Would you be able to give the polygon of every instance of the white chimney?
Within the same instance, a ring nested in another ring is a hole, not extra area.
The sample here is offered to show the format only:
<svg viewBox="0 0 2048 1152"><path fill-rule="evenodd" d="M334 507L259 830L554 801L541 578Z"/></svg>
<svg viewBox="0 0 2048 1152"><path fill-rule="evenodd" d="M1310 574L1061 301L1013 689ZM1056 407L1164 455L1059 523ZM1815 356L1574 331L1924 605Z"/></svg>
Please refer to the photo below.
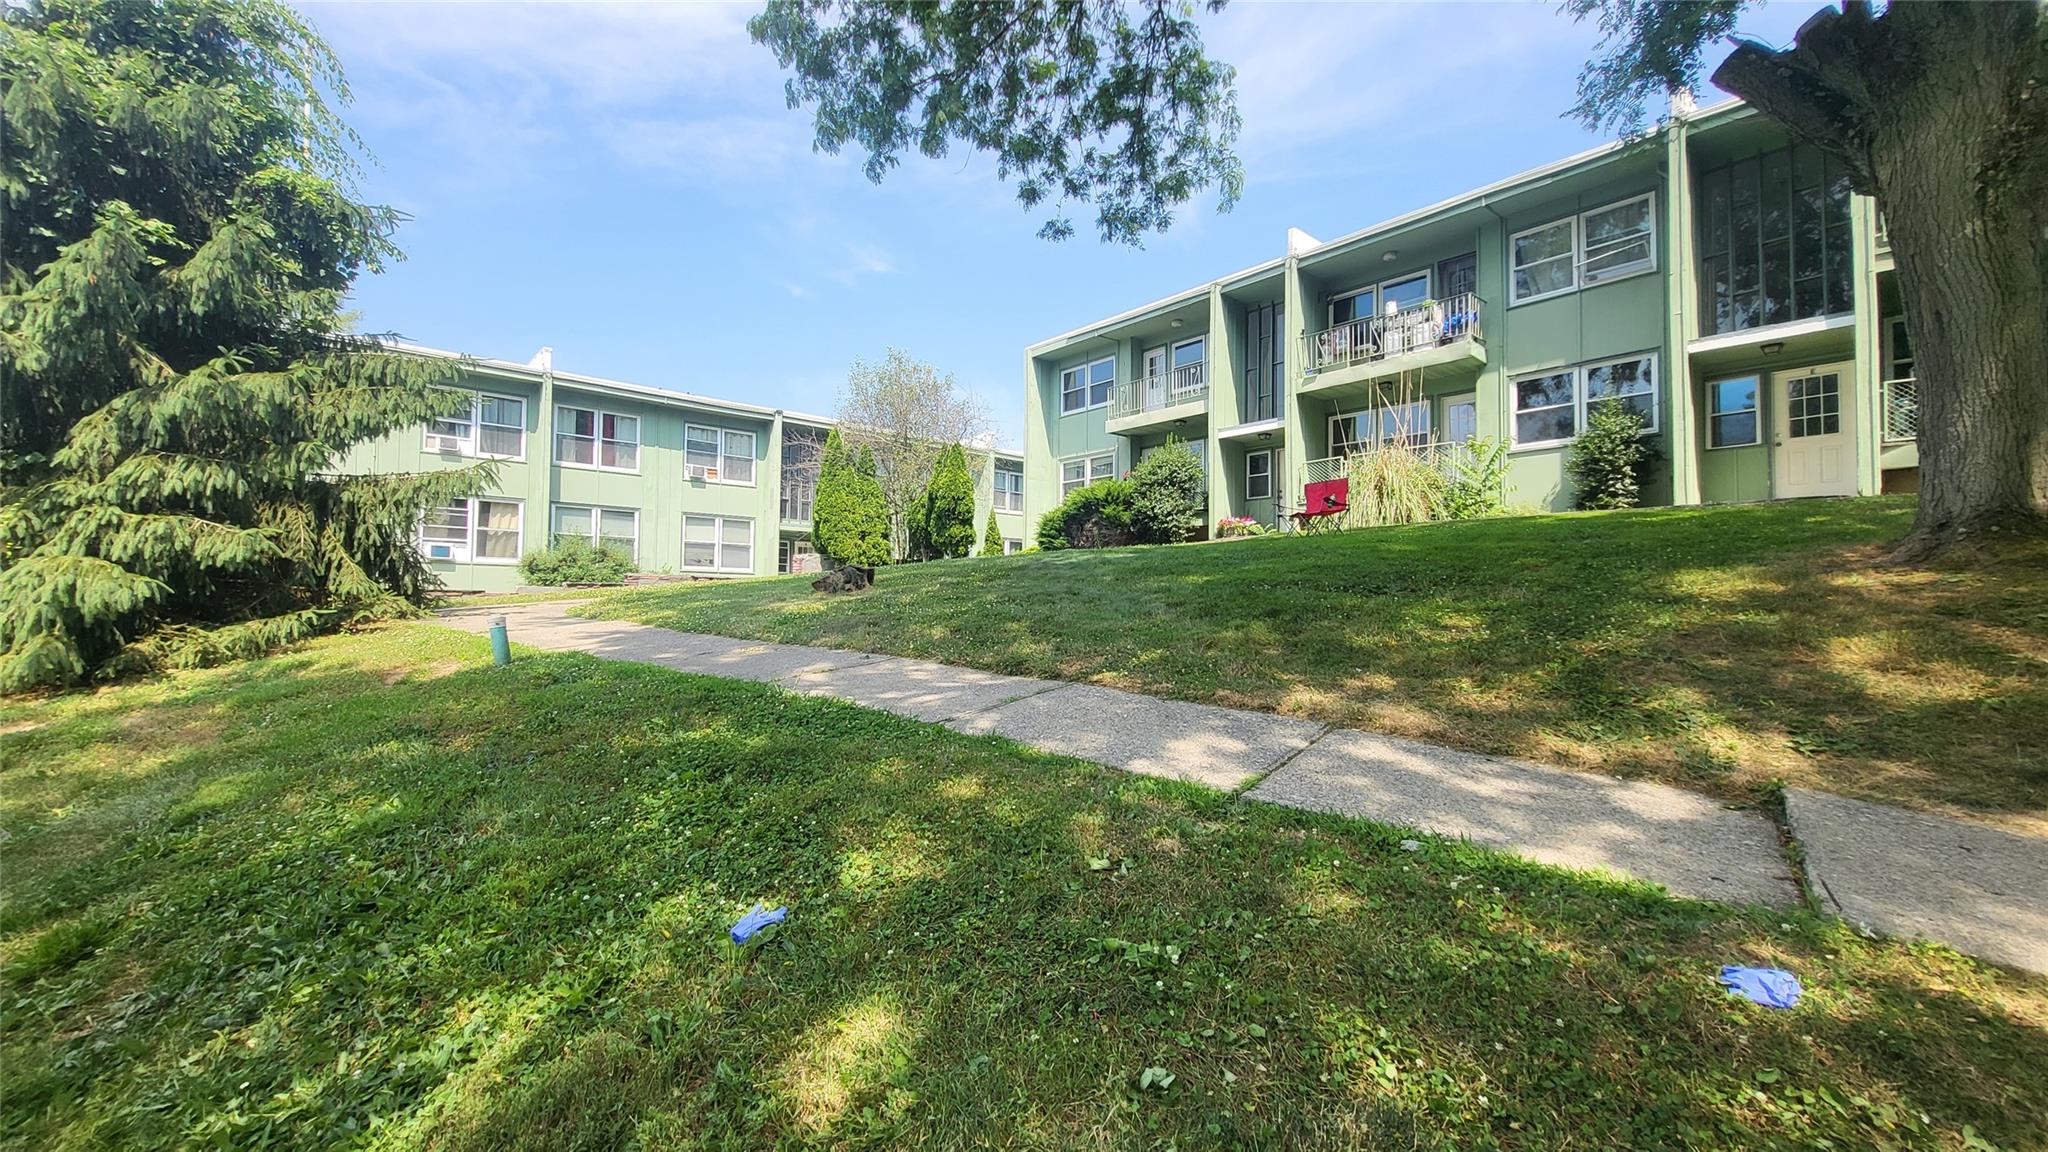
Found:
<svg viewBox="0 0 2048 1152"><path fill-rule="evenodd" d="M1289 256L1297 256L1321 246L1321 242L1312 236L1297 228L1289 227L1287 235L1287 251Z"/></svg>
<svg viewBox="0 0 2048 1152"><path fill-rule="evenodd" d="M544 372L551 372L553 351L552 346L542 346L527 363L527 367Z"/></svg>
<svg viewBox="0 0 2048 1152"><path fill-rule="evenodd" d="M1672 120L1682 120L1690 117L1697 111L1697 105L1695 95L1689 87L1681 86L1669 92L1669 112Z"/></svg>

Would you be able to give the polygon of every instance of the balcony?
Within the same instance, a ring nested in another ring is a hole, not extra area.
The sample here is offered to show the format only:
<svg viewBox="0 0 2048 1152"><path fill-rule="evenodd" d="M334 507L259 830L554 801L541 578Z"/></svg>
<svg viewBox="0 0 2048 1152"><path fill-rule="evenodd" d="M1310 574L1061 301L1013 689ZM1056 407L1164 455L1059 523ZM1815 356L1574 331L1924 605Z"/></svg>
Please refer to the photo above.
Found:
<svg viewBox="0 0 2048 1152"><path fill-rule="evenodd" d="M1301 390L1305 393L1381 379L1417 369L1448 366L1479 367L1486 362L1482 326L1482 300L1474 293L1464 293L1441 300L1429 300L1396 312L1354 319L1306 336L1303 360L1306 376Z"/></svg>
<svg viewBox="0 0 2048 1152"><path fill-rule="evenodd" d="M1105 426L1110 433L1126 434L1206 415L1208 398L1206 363L1197 361L1160 374L1118 382L1113 392Z"/></svg>
<svg viewBox="0 0 2048 1152"><path fill-rule="evenodd" d="M1881 424L1884 443L1912 442L1917 439L1918 414L1917 383L1916 378L1909 377L1884 381L1881 385Z"/></svg>
<svg viewBox="0 0 2048 1152"><path fill-rule="evenodd" d="M780 526L786 530L808 531L811 525L816 482L814 473L809 480L793 480L786 478L780 498Z"/></svg>

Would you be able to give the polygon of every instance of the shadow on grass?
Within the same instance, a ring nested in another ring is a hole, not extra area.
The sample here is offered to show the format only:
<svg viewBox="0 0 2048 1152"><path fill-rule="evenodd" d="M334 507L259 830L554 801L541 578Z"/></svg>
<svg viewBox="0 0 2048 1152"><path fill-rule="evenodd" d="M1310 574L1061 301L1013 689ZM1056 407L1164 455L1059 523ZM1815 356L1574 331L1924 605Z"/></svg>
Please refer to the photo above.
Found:
<svg viewBox="0 0 2048 1152"><path fill-rule="evenodd" d="M321 645L287 672L276 661L212 674L178 706L217 708L245 722L156 768L163 805L52 858L34 847L77 814L60 813L0 848L7 900L57 891L0 943L10 959L67 918L116 907L118 928L9 987L0 1056L10 1073L0 1128L30 1147L247 1143L266 1133L308 1147L360 1140L475 1148L934 1144L1412 1146L1925 1141L1918 1114L2022 1147L2047 1135L2048 990L1937 951L1872 944L1809 916L1673 902L1645 888L1571 876L1452 843L1404 853L1399 830L1270 809L778 690L560 655L489 669L480 640L422 628ZM1715 965L1737 959L1786 963L1808 980L1809 1003L1782 1015L1724 999L1710 984ZM793 918L762 946L738 953L722 937L754 901L790 904ZM383 671L449 657L464 668L435 679L386 684ZM60 774L70 753L60 723L33 736ZM118 803L120 782L104 782L91 803ZM1139 1087L1152 1066L1173 1082Z"/></svg>

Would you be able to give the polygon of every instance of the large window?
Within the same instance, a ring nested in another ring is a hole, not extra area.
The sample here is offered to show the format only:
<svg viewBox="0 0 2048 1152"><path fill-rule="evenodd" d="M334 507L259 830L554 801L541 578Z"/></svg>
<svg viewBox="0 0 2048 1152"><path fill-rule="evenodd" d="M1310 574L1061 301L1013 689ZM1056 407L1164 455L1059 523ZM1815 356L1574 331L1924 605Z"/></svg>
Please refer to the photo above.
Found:
<svg viewBox="0 0 2048 1152"><path fill-rule="evenodd" d="M685 431L685 464L690 477L715 480L722 483L752 486L755 482L756 433L688 424Z"/></svg>
<svg viewBox="0 0 2048 1152"><path fill-rule="evenodd" d="M1510 382L1510 396L1513 412L1513 440L1517 447L1545 446L1569 441L1583 430L1588 409L1604 402L1618 402L1642 414L1645 433L1658 430L1660 416L1656 378L1657 357L1647 353L1609 361L1598 362L1516 378Z"/></svg>
<svg viewBox="0 0 2048 1152"><path fill-rule="evenodd" d="M523 507L520 501L488 497L478 497L453 501L445 506L429 509L423 518L419 538L421 552L427 559L488 564L514 564L521 557L523 538Z"/></svg>
<svg viewBox="0 0 2048 1152"><path fill-rule="evenodd" d="M524 401L519 398L477 393L472 396L467 410L452 416L434 419L427 424L425 446L431 451L500 459L523 459L525 452L525 424Z"/></svg>
<svg viewBox="0 0 2048 1152"><path fill-rule="evenodd" d="M1270 450L1260 450L1247 453L1246 458L1245 485L1244 493L1247 500L1259 500L1271 498L1272 492L1272 455Z"/></svg>
<svg viewBox="0 0 2048 1152"><path fill-rule="evenodd" d="M683 567L684 571L702 571L749 573L753 572L753 522L750 518L697 515L686 515L684 519L684 540Z"/></svg>
<svg viewBox="0 0 2048 1152"><path fill-rule="evenodd" d="M1655 266L1655 195L1647 193L1516 233L1510 236L1511 303L1522 303L1653 270Z"/></svg>
<svg viewBox="0 0 2048 1152"><path fill-rule="evenodd" d="M1093 482L1113 476L1115 468L1115 454L1111 452L1087 457L1074 458L1062 462L1061 485L1062 500L1074 490Z"/></svg>
<svg viewBox="0 0 2048 1152"><path fill-rule="evenodd" d="M1106 357L1085 365L1064 371L1061 375L1061 413L1066 414L1108 404L1114 380L1114 357Z"/></svg>
<svg viewBox="0 0 2048 1152"><path fill-rule="evenodd" d="M636 417L577 407L558 407L556 442L556 460L560 463L618 471L638 472L639 421Z"/></svg>
<svg viewBox="0 0 2048 1152"><path fill-rule="evenodd" d="M1021 461L998 459L995 463L993 478L993 508L998 511L1022 512L1023 508L1023 465Z"/></svg>
<svg viewBox="0 0 2048 1152"><path fill-rule="evenodd" d="M1697 203L1703 335L1709 335L1846 313L1853 309L1849 177L1840 163L1804 145L1751 157L1699 175Z"/></svg>
<svg viewBox="0 0 2048 1152"><path fill-rule="evenodd" d="M1760 404L1760 377L1752 375L1708 383L1709 426L1708 431L1708 448L1721 448L1758 445L1761 441Z"/></svg>
<svg viewBox="0 0 2048 1152"><path fill-rule="evenodd" d="M1431 423L1430 406L1426 399L1333 416L1329 422L1331 454L1337 456L1354 455L1387 445L1412 446L1427 444L1430 439Z"/></svg>
<svg viewBox="0 0 2048 1152"><path fill-rule="evenodd" d="M553 506L551 540L558 543L566 539L580 539L595 546L615 548L637 561L638 511L633 510L562 504Z"/></svg>

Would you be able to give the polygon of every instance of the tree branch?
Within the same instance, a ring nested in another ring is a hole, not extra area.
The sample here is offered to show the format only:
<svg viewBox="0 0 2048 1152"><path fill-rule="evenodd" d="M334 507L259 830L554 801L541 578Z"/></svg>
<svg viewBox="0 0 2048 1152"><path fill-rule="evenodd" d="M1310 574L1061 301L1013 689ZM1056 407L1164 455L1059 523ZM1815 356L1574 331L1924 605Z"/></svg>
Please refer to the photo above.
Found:
<svg viewBox="0 0 2048 1152"><path fill-rule="evenodd" d="M1740 97L1786 128L1794 137L1821 148L1844 162L1856 190L1868 194L1875 192L1874 170L1870 160L1864 93L1844 91L1838 79L1827 74L1844 70L1845 44L1835 33L1843 15L1826 9L1802 27L1793 48L1780 52L1752 40L1739 40L1732 54L1713 72L1713 83Z"/></svg>

